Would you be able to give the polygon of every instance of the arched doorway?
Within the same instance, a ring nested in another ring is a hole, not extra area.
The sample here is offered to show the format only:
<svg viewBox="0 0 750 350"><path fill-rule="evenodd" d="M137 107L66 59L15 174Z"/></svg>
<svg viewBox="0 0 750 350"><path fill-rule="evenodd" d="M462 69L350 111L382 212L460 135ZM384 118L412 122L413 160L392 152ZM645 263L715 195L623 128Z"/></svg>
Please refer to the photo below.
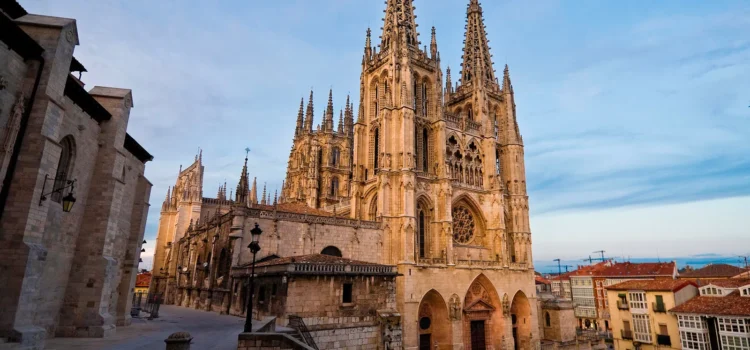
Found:
<svg viewBox="0 0 750 350"><path fill-rule="evenodd" d="M342 257L342 253L337 247L333 246L326 246L321 252L322 255L325 255L337 257Z"/></svg>
<svg viewBox="0 0 750 350"><path fill-rule="evenodd" d="M531 323L531 310L529 301L522 291L518 291L512 301L510 310L513 327L512 333L514 342L514 349L518 350L525 349L531 349L531 340L532 336Z"/></svg>
<svg viewBox="0 0 750 350"><path fill-rule="evenodd" d="M419 350L448 349L452 349L452 331L447 306L442 296L436 290L430 290L422 299L418 310L418 338Z"/></svg>
<svg viewBox="0 0 750 350"><path fill-rule="evenodd" d="M483 350L501 347L504 331L503 323L502 304L498 294L489 279L485 275L480 274L469 287L464 298L463 317L464 339L465 350Z"/></svg>

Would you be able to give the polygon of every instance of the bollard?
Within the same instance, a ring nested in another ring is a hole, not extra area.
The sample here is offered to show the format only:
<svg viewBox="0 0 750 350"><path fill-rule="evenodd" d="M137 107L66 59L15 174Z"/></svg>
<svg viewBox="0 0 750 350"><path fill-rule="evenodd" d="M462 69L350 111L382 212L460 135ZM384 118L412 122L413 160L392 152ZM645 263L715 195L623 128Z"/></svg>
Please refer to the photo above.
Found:
<svg viewBox="0 0 750 350"><path fill-rule="evenodd" d="M168 337L165 341L166 345L166 350L189 350L192 339L191 335L187 332L175 332Z"/></svg>

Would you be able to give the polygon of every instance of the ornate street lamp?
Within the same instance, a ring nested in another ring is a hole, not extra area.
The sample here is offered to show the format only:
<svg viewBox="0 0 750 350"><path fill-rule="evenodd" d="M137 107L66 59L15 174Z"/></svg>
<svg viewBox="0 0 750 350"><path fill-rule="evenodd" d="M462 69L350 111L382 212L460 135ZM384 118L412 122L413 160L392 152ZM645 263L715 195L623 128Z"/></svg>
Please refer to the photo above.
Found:
<svg viewBox="0 0 750 350"><path fill-rule="evenodd" d="M244 327L244 332L252 332L252 308L254 288L255 267L256 255L261 249L258 242L262 231L257 223L255 223L255 227L250 231L251 233L252 240L248 247L251 251L253 255L249 289L250 289L248 306L247 307L246 321Z"/></svg>
<svg viewBox="0 0 750 350"><path fill-rule="evenodd" d="M45 175L45 178L43 183L42 194L39 201L39 207L47 198L47 196L56 193L62 193L66 188L70 187L70 191L67 195L62 198L62 203L63 211L67 213L71 211L76 199L73 195L75 183L78 180L59 180L64 182L64 186L58 188L54 188L51 192L45 193L46 188L46 184L48 180L59 181L55 178L49 178L49 175Z"/></svg>

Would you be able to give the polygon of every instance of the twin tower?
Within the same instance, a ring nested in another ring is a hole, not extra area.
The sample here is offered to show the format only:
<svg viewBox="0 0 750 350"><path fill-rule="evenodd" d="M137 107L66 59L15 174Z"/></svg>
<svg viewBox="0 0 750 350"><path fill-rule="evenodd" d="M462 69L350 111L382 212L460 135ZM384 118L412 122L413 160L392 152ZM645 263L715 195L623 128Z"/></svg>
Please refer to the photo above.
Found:
<svg viewBox="0 0 750 350"><path fill-rule="evenodd" d="M343 111L339 111L338 124L334 125L335 114L331 92L322 122L314 127L312 93L306 107L303 99L298 112L294 139L280 201L286 203L299 203L355 219L381 221L386 232L386 263L435 259L441 260L480 259L506 264L531 264L531 247L522 138L517 124L513 90L507 65L501 78L494 69L480 3L476 0L469 1L461 68L454 86L449 66L443 75L434 26L429 45L421 45L412 0L387 0L382 34L378 45L373 47L371 31L367 30L360 80L359 102L355 120L355 107L348 97Z"/></svg>

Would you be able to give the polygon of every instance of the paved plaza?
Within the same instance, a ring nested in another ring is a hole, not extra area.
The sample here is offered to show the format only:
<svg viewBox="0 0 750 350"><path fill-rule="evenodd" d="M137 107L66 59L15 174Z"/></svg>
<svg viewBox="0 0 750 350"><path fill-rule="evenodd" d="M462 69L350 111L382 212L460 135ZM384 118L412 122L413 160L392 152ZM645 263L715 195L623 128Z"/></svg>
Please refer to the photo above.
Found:
<svg viewBox="0 0 750 350"><path fill-rule="evenodd" d="M170 334L180 331L185 331L191 334L193 338L191 349L212 350L236 350L238 334L242 332L244 323L243 318L169 305L161 305L159 319L147 320L148 314L141 312L142 318L134 318L131 326L125 327L118 327L115 335L107 338L54 338L47 341L46 350L126 350L136 349L140 350L165 349L164 341Z"/></svg>

